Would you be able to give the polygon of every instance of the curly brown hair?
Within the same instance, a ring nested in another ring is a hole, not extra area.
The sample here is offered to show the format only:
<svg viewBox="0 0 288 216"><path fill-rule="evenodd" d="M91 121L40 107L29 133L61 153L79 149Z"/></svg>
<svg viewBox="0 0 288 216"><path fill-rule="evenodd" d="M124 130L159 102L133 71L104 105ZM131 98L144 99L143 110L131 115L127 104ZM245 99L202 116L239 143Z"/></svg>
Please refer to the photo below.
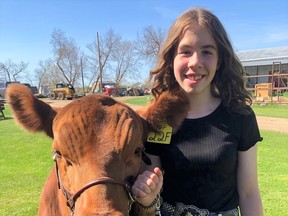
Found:
<svg viewBox="0 0 288 216"><path fill-rule="evenodd" d="M211 83L211 92L214 97L220 98L225 106L231 111L240 113L244 112L245 108L247 104L251 105L252 101L250 93L245 89L245 85L243 77L243 68L239 59L237 58L227 34L219 19L213 13L206 9L202 8L192 8L185 12L177 18L170 28L161 50L159 53L156 67L150 71L150 78L154 80L152 91L153 96L157 99L162 92L168 91L172 91L175 89L179 89L180 87L175 78L173 68L173 64L174 56L184 30L188 26L193 23L203 26L209 29L217 45L219 59L218 66L219 66L214 78Z"/></svg>

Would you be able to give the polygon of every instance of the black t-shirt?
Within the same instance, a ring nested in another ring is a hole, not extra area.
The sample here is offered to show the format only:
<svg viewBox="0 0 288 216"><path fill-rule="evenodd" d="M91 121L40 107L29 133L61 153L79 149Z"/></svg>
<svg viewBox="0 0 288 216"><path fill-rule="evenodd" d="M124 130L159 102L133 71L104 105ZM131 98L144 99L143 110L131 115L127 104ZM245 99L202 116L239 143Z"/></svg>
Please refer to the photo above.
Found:
<svg viewBox="0 0 288 216"><path fill-rule="evenodd" d="M189 205L194 205L200 208L204 208L210 211L224 211L236 208L239 204L239 197L237 189L237 169L238 151L245 151L254 146L257 142L262 140L259 131L255 115L251 108L247 105L247 109L251 112L247 115L231 114L221 103L216 110L209 115L198 119L185 119L179 131L173 135L170 144L145 143L145 148L148 153L160 156L162 165L165 172L162 196L164 201L172 204L179 202Z"/></svg>

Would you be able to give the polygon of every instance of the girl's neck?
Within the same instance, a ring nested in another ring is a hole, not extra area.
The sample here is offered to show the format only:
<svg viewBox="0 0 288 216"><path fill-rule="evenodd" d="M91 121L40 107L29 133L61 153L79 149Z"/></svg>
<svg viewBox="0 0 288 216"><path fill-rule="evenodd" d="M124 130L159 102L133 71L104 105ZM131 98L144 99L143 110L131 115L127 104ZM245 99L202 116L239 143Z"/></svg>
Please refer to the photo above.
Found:
<svg viewBox="0 0 288 216"><path fill-rule="evenodd" d="M199 118L204 117L210 114L218 107L221 102L221 100L220 99L215 97L210 93L210 94L205 96L201 94L189 95L189 105L190 107L187 116L187 118L191 118L191 119L195 118Z"/></svg>

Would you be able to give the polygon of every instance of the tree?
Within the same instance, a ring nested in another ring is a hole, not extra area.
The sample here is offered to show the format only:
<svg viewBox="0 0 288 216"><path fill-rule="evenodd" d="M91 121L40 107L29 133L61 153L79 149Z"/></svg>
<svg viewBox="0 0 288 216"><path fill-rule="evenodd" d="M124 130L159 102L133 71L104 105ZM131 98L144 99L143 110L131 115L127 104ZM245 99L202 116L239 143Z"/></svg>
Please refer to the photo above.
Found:
<svg viewBox="0 0 288 216"><path fill-rule="evenodd" d="M4 63L0 63L0 71L3 72L6 81L16 81L20 80L20 79L23 74L23 73L27 72L27 68L29 63L24 63L22 60L19 64L12 62L10 59Z"/></svg>
<svg viewBox="0 0 288 216"><path fill-rule="evenodd" d="M135 52L135 48L132 42L128 41L122 41L118 46L118 48L113 51L112 54L113 65L115 66L115 83L119 85L125 76L129 76L132 78L139 78L139 71L137 66L139 66L139 61L134 57L136 56Z"/></svg>
<svg viewBox="0 0 288 216"><path fill-rule="evenodd" d="M51 83L56 83L59 81L52 81L58 76L54 76L58 74L53 72L56 69L54 64L52 60L51 59L47 59L49 60L39 62L39 68L35 69L35 77L38 82L37 86L39 90L41 86L50 86ZM59 77L58 80L60 79Z"/></svg>
<svg viewBox="0 0 288 216"><path fill-rule="evenodd" d="M74 85L80 77L81 75L81 59L83 59L83 54L80 53L80 48L76 46L76 44L72 38L68 39L65 35L63 31L59 30L54 30L52 34L52 38L51 43L54 49L53 48L55 59L55 61L60 73L60 77L64 80L63 81L71 84Z"/></svg>
<svg viewBox="0 0 288 216"><path fill-rule="evenodd" d="M156 61L156 59L161 48L161 46L165 38L165 31L160 28L155 28L152 26L148 26L143 29L141 33L138 32L137 34L136 47L138 55L143 58L148 62L152 63L153 65Z"/></svg>
<svg viewBox="0 0 288 216"><path fill-rule="evenodd" d="M88 56L88 60L91 66L94 73L93 79L96 79L96 82L100 79L104 77L108 77L109 73L109 71L107 68L111 67L111 63L112 53L116 50L117 50L121 40L120 36L114 33L115 32L111 29L105 33L103 37L100 36L98 41L97 37L92 43L87 45L88 50L90 51L90 55ZM102 74L102 77L99 76Z"/></svg>

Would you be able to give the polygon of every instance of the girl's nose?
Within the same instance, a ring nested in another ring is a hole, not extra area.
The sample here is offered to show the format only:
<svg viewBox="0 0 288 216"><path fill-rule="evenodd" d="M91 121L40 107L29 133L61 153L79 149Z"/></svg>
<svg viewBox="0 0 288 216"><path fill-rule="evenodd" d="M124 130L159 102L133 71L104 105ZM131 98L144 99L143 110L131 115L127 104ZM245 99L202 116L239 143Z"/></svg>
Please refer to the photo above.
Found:
<svg viewBox="0 0 288 216"><path fill-rule="evenodd" d="M189 58L188 67L194 68L198 68L201 67L202 63L201 64L201 59L198 53L196 52L194 52Z"/></svg>

